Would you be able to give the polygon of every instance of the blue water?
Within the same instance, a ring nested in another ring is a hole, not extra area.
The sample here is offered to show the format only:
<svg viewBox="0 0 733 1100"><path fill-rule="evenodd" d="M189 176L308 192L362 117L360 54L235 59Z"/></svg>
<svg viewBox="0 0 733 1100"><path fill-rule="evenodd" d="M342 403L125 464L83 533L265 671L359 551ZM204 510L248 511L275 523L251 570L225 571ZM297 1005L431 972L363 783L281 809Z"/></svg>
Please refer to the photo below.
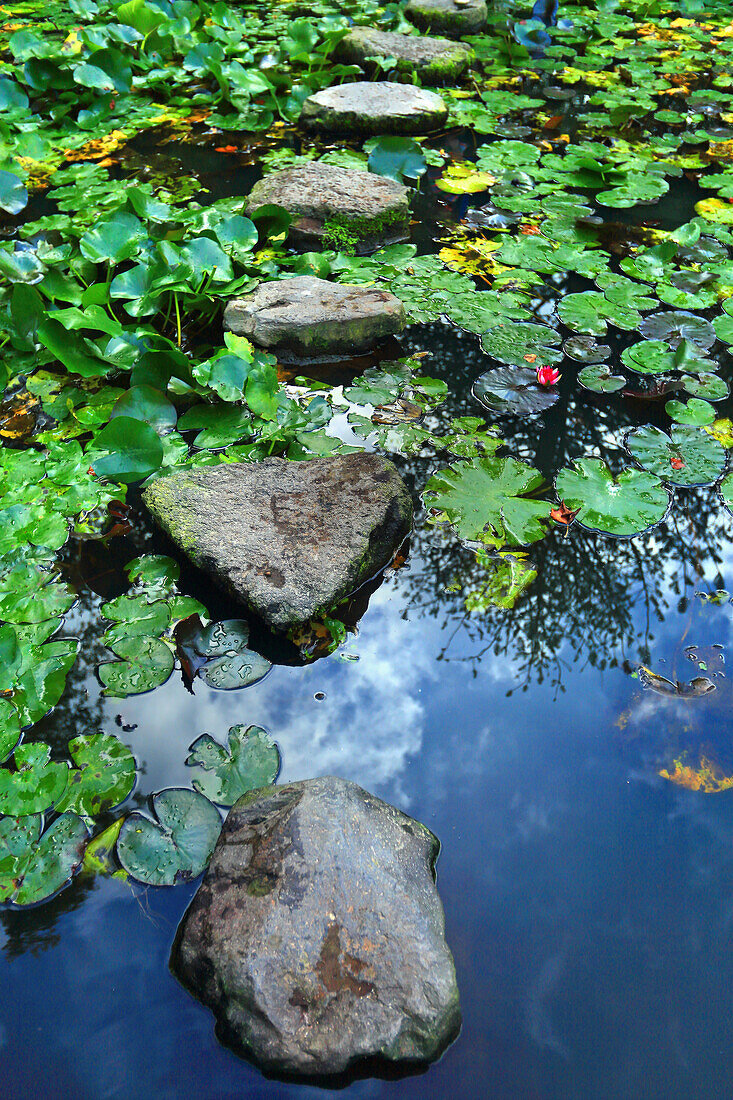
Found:
<svg viewBox="0 0 733 1100"><path fill-rule="evenodd" d="M725 678L705 699L672 702L642 690L631 672L641 659L666 676L688 679L699 673L683 652L687 645L728 647L733 605L714 605L693 595L733 581L732 522L708 490L689 495L665 528L630 545L580 536L549 546L536 585L513 613L495 611L468 619L449 587L462 563L454 543L429 530L419 531L410 565L383 583L344 652L308 667L276 666L264 681L241 692L216 692L199 683L192 698L176 676L154 694L121 701L101 699L93 669L101 654L95 596L85 592L66 627L85 639L82 661L57 712L44 724L44 737L63 745L73 732L104 727L129 742L141 767L136 802L158 787L190 782L184 762L189 742L206 729L222 737L231 723L264 725L282 746L284 780L333 773L353 779L425 822L443 841L438 876L465 1021L459 1039L427 1073L398 1081L362 1080L347 1089L358 1098L486 1098L702 1100L730 1095L729 1021L733 1007L733 792L708 795L676 787L656 775L657 755L678 738L695 745L703 738L724 754L731 740L731 706ZM4 1100L87 1098L231 1100L304 1096L329 1090L273 1082L217 1043L211 1014L182 989L167 969L175 928L196 888L146 889L111 880L79 879L55 900L30 912L0 913L0 1048Z"/></svg>

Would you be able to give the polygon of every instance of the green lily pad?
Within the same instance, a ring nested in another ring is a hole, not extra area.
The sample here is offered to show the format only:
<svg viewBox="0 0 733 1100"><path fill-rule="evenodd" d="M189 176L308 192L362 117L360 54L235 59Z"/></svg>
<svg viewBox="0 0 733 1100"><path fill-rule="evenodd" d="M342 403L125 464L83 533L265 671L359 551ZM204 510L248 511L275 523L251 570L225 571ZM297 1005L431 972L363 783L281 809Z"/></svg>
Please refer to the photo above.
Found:
<svg viewBox="0 0 733 1100"><path fill-rule="evenodd" d="M281 760L279 749L262 727L238 725L230 728L228 738L228 750L208 734L201 735L190 747L186 765L198 767L192 780L194 788L213 802L225 806L232 806L241 795L248 791L273 784L280 772Z"/></svg>
<svg viewBox="0 0 733 1100"><path fill-rule="evenodd" d="M110 642L110 649L123 660L104 663L99 666L98 674L108 696L120 697L147 692L165 683L172 673L174 666L173 654L167 644L159 638L145 635L123 637Z"/></svg>
<svg viewBox="0 0 733 1100"><path fill-rule="evenodd" d="M129 562L125 567L125 571L131 581L138 581L145 585L170 588L177 582L180 576L180 567L174 559L168 556L151 554L138 557Z"/></svg>
<svg viewBox="0 0 733 1100"><path fill-rule="evenodd" d="M121 415L110 421L94 438L93 468L96 474L123 483L135 482L147 477L159 468L163 460L163 447L158 433L146 423L129 416Z"/></svg>
<svg viewBox="0 0 733 1100"><path fill-rule="evenodd" d="M117 843L117 855L124 869L134 878L146 884L155 886L174 885L196 878L206 868L221 830L221 818L215 806L200 793L186 788L172 788L156 793L151 801L157 822L135 811L123 823Z"/></svg>
<svg viewBox="0 0 733 1100"><path fill-rule="evenodd" d="M0 698L0 763L4 762L16 746L20 740L21 734L20 722L17 710L9 700Z"/></svg>
<svg viewBox="0 0 733 1100"><path fill-rule="evenodd" d="M17 770L13 773L7 768L0 769L0 813L15 816L38 814L54 807L61 799L66 789L69 777L68 764L51 762L49 745L41 743L19 745L15 750L14 759Z"/></svg>
<svg viewBox="0 0 733 1100"><path fill-rule="evenodd" d="M58 817L46 832L41 833L43 819L40 814L25 816L0 818L0 901L10 902L20 906L36 904L52 896L68 883L81 865L88 834L86 824L76 814L66 813Z"/></svg>
<svg viewBox="0 0 733 1100"><path fill-rule="evenodd" d="M592 364L583 368L578 375L578 380L583 387L593 392L604 393L616 392L624 388L627 380L621 375L613 375L608 365L604 364Z"/></svg>
<svg viewBox="0 0 733 1100"><path fill-rule="evenodd" d="M69 752L77 768L72 770L66 792L56 806L57 811L73 810L81 816L90 817L103 813L121 804L131 792L135 784L136 776L135 760L129 748L113 735L100 733L78 736L69 743Z"/></svg>
<svg viewBox="0 0 733 1100"><path fill-rule="evenodd" d="M452 525L461 539L485 543L498 549L504 546L520 546L530 544L543 538L546 532L543 522L549 520L550 502L528 499L523 495L540 487L543 482L542 475L532 467L515 459L491 456L449 466L431 477L422 496L425 506L433 511L433 523L446 522Z"/></svg>
<svg viewBox="0 0 733 1100"><path fill-rule="evenodd" d="M666 343L661 340L646 340L637 343L623 350L621 354L621 360L629 369L639 374L657 374L666 373L674 369L675 365L674 357Z"/></svg>
<svg viewBox="0 0 733 1100"><path fill-rule="evenodd" d="M194 647L197 654L206 659L198 668L198 675L208 686L220 690L235 690L259 682L269 671L272 666L267 659L247 647L249 635L249 625L246 620L226 620L212 623L201 631L194 641Z"/></svg>
<svg viewBox="0 0 733 1100"><path fill-rule="evenodd" d="M611 348L607 345L599 345L592 336L577 335L569 338L563 343L563 350L566 356L578 362L589 365L601 362L608 358L611 354Z"/></svg>
<svg viewBox="0 0 733 1100"><path fill-rule="evenodd" d="M628 433L625 442L630 453L644 469L670 484L678 486L698 486L712 484L720 477L726 467L726 453L721 444L700 428L691 425L674 424L669 436L656 427L647 424Z"/></svg>
<svg viewBox="0 0 733 1100"><path fill-rule="evenodd" d="M728 511L733 515L733 472L731 470L721 482L719 490L721 498Z"/></svg>
<svg viewBox="0 0 733 1100"><path fill-rule="evenodd" d="M148 385L133 386L118 398L112 409L111 418L128 417L146 423L159 434L165 434L175 427L177 420L177 413L175 407L162 392Z"/></svg>
<svg viewBox="0 0 733 1100"><path fill-rule="evenodd" d="M535 371L519 367L504 367L487 371L474 382L471 393L483 407L498 415L534 416L552 407L558 400L558 392L540 385Z"/></svg>
<svg viewBox="0 0 733 1100"><path fill-rule="evenodd" d="M695 376L689 375L683 375L681 380L686 392L693 396L701 398L711 402L715 402L723 400L728 396L729 390L727 383L716 374L706 373L701 373Z"/></svg>
<svg viewBox="0 0 733 1100"><path fill-rule="evenodd" d="M701 426L712 424L716 418L715 408L707 401L696 398L691 398L686 402L682 402L672 399L665 404L665 411L676 423Z"/></svg>
<svg viewBox="0 0 733 1100"><path fill-rule="evenodd" d="M482 348L485 354L507 365L525 366L525 356L534 354L533 368L560 362L562 358L562 352L557 346L561 343L559 334L547 326L529 322L509 322L495 326L481 337Z"/></svg>
<svg viewBox="0 0 733 1100"><path fill-rule="evenodd" d="M670 495L658 479L644 470L626 469L616 479L602 459L584 458L575 461L574 468L564 468L556 477L556 491L559 498L572 510L578 509L577 523L590 530L619 537L627 537L642 533L656 525L664 519L670 505Z"/></svg>

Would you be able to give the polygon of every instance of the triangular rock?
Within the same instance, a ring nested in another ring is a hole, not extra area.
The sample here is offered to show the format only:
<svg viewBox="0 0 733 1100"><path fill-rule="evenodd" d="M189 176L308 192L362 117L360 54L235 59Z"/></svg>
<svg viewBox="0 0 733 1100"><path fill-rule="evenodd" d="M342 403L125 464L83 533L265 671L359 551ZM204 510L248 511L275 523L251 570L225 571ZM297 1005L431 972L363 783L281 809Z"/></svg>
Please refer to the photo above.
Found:
<svg viewBox="0 0 733 1100"><path fill-rule="evenodd" d="M144 490L143 498L154 519L195 565L211 575L214 581L232 596L247 603L275 631L285 631L329 610L387 564L411 528L412 501L394 464L371 452L296 462L273 458L250 464L237 463L179 471L155 481Z"/></svg>

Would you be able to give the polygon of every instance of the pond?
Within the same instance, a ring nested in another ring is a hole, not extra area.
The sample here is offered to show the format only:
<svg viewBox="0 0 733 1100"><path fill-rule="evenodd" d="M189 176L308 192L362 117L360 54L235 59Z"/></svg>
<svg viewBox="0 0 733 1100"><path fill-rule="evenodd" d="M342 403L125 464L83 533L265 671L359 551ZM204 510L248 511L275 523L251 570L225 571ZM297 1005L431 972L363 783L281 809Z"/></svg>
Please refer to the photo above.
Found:
<svg viewBox="0 0 733 1100"><path fill-rule="evenodd" d="M320 3L309 14L292 5L253 6L79 0L51 17L24 3L3 33L2 124L0 284L7 390L0 414L0 655L0 1045L6 1097L304 1098L338 1089L356 1097L629 1098L718 1098L731 1092L728 1022L733 1006L733 752L729 660L733 599L733 401L729 395L733 333L733 24L724 4L607 3L596 7L490 5L488 31L467 37L479 60L458 82L434 89L449 103L445 126L429 135L308 136L297 123L303 100L323 87L364 77L337 49L352 22L412 35L402 5ZM279 783L332 774L351 780L425 824L442 842L436 874L464 1017L460 1035L433 1065L313 1083L267 1076L216 1038L213 1016L171 974L170 949L210 854L168 887L115 846L116 829L162 789L192 789L191 745L206 732L222 744L232 726L261 727L280 751ZM153 524L140 488L180 468L379 449L393 460L415 504L414 532L383 572L326 616L283 638L226 596ZM236 336L222 352L221 311L227 300L294 273L383 288L404 301L408 326L375 353L344 361L284 363ZM411 222L404 238L366 256L345 237L304 254L288 245L289 218L278 208L244 217L244 203L257 179L313 160L396 179L410 187ZM84 843L111 828L107 852L21 865L12 845L30 820L51 829L65 818L79 823ZM231 622L261 671L237 690L208 677L201 622ZM74 738L105 733L105 747L94 786L84 787ZM375 80L395 77L394 59L369 70ZM54 790L63 764L78 786Z"/></svg>

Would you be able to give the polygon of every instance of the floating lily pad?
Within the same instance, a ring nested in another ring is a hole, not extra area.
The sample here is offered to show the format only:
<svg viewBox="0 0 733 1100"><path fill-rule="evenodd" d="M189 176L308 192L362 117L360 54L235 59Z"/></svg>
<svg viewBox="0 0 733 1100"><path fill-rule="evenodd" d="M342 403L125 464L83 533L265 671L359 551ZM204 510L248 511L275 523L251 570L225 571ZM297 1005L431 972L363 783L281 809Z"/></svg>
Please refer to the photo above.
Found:
<svg viewBox="0 0 733 1100"><path fill-rule="evenodd" d="M631 370L639 374L661 374L673 370L675 365L674 358L667 344L660 340L645 340L623 350L621 356L622 362Z"/></svg>
<svg viewBox="0 0 733 1100"><path fill-rule="evenodd" d="M698 397L710 402L715 402L723 400L728 396L729 390L727 383L716 374L701 373L697 375L683 375L681 380L686 392L693 396Z"/></svg>
<svg viewBox="0 0 733 1100"><path fill-rule="evenodd" d="M43 819L41 814L0 818L0 902L12 902L19 906L35 904L50 897L68 883L81 865L88 832L85 823L75 814L65 813L58 817L47 831L41 835Z"/></svg>
<svg viewBox="0 0 733 1100"><path fill-rule="evenodd" d="M733 514L733 472L729 472L721 483L719 489L721 498L727 509Z"/></svg>
<svg viewBox="0 0 733 1100"><path fill-rule="evenodd" d="M583 458L576 461L574 467L562 469L556 479L556 493L569 509L578 509L577 523L588 529L618 537L627 537L642 533L663 520L670 505L670 494L658 479L646 471L627 469L616 478L601 459Z"/></svg>
<svg viewBox="0 0 733 1100"><path fill-rule="evenodd" d="M438 472L430 478L423 494L424 505L433 511L433 522L449 522L462 539L485 543L498 549L506 545L523 546L540 540L546 533L543 523L549 519L550 502L528 499L523 495L541 487L543 480L541 474L531 466L510 458L498 458L494 456L456 464Z"/></svg>
<svg viewBox="0 0 733 1100"><path fill-rule="evenodd" d="M237 725L229 729L228 750L208 734L202 735L191 745L186 763L197 768L192 781L194 788L213 802L225 806L232 806L241 795L248 791L273 784L279 774L281 763L279 748L261 727Z"/></svg>
<svg viewBox="0 0 733 1100"><path fill-rule="evenodd" d="M475 381L472 388L472 394L484 408L499 415L534 416L552 407L558 399L558 394L554 390L543 387L538 383L536 372L520 367L498 368L486 372Z"/></svg>
<svg viewBox="0 0 733 1100"><path fill-rule="evenodd" d="M15 816L41 813L55 806L63 796L68 782L69 770L65 763L50 762L50 746L42 743L22 744L15 750L14 759L17 770L13 773L7 768L0 769L0 813Z"/></svg>
<svg viewBox="0 0 733 1100"><path fill-rule="evenodd" d="M719 339L728 345L733 344L733 318L726 313L716 318L713 323L714 332Z"/></svg>
<svg viewBox="0 0 733 1100"><path fill-rule="evenodd" d="M113 735L101 733L77 736L69 744L69 752L77 768L72 770L66 792L56 806L57 811L72 810L83 816L90 817L107 811L121 804L134 788L136 777L135 760L129 748Z"/></svg>
<svg viewBox="0 0 733 1100"><path fill-rule="evenodd" d="M149 691L163 684L170 676L174 667L173 653L167 644L159 638L146 635L121 637L109 643L112 651L123 660L104 663L99 666L98 673L107 695L117 697L124 697Z"/></svg>
<svg viewBox="0 0 733 1100"><path fill-rule="evenodd" d="M562 353L557 346L561 343L559 333L547 326L529 322L509 322L495 327L481 337L482 348L485 353L500 362L510 365L524 366L528 355L535 356L531 363L535 369L543 365L551 365L561 361Z"/></svg>
<svg viewBox="0 0 733 1100"><path fill-rule="evenodd" d="M673 399L666 403L665 410L672 419L680 424L703 426L711 424L716 420L715 408L709 402L696 398L691 398L686 402L681 402Z"/></svg>
<svg viewBox="0 0 733 1100"><path fill-rule="evenodd" d="M696 677L688 682L672 681L652 671L644 666L640 666L637 671L639 681L643 688L664 696L680 698L699 698L716 690L714 682L707 677Z"/></svg>
<svg viewBox="0 0 733 1100"><path fill-rule="evenodd" d="M663 341L674 350L684 340L688 340L698 348L707 351L716 340L716 331L709 322L693 313L682 311L658 312L645 317L640 327L640 332L646 339Z"/></svg>
<svg viewBox="0 0 733 1100"><path fill-rule="evenodd" d="M592 336L585 336L579 335L568 338L563 345L563 352L570 358L578 362L586 364L593 364L601 362L608 358L612 352L609 345L599 345Z"/></svg>
<svg viewBox="0 0 733 1100"><path fill-rule="evenodd" d="M210 687L220 690L233 690L257 683L269 672L272 662L247 647L249 635L249 625L246 620L228 620L213 623L203 629L193 642L196 653L206 660L198 668L199 677Z"/></svg>
<svg viewBox="0 0 733 1100"><path fill-rule="evenodd" d="M613 375L608 365L604 364L592 364L583 368L578 375L578 380L583 387L593 392L602 393L609 393L616 392L624 388L626 381L625 377L620 375Z"/></svg>
<svg viewBox="0 0 733 1100"><path fill-rule="evenodd" d="M726 467L726 453L721 444L699 428L683 424L674 424L669 435L651 425L646 425L629 432L625 441L628 450L644 469L671 484L679 486L697 486L711 484L720 477Z"/></svg>
<svg viewBox="0 0 733 1100"><path fill-rule="evenodd" d="M174 885L195 879L206 867L221 830L221 818L215 806L200 793L186 788L170 788L153 795L152 803L157 822L138 812L130 815L123 824L117 843L117 855L124 869L134 878L146 884L155 886Z"/></svg>
<svg viewBox="0 0 733 1100"><path fill-rule="evenodd" d="M131 581L138 581L145 585L153 586L158 585L163 588L169 588L178 581L180 574L180 568L177 562L169 556L154 554L146 554L132 560L125 567L125 571Z"/></svg>
<svg viewBox="0 0 733 1100"><path fill-rule="evenodd" d="M9 700L0 698L0 763L4 762L19 742L21 735L20 721L17 710Z"/></svg>

